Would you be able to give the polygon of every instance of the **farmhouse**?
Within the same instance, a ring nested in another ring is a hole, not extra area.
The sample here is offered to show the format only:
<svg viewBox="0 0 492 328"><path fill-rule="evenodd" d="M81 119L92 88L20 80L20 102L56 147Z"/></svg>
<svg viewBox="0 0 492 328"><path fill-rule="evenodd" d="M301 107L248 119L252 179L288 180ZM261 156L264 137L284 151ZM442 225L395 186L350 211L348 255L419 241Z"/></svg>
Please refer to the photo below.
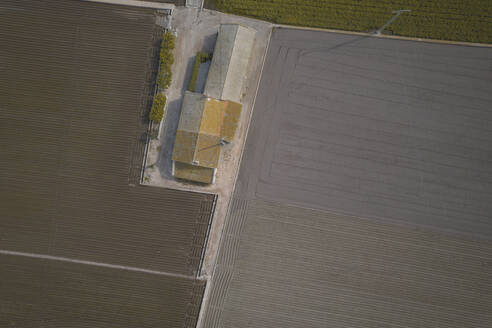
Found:
<svg viewBox="0 0 492 328"><path fill-rule="evenodd" d="M208 97L198 93L187 92L185 94L172 158L173 162L173 175L178 178L209 184L214 182L220 155L221 145L232 142L237 126L241 111L241 104L231 101L223 101Z"/></svg>
<svg viewBox="0 0 492 328"><path fill-rule="evenodd" d="M244 77L246 76L249 59L252 50L255 34L254 30L235 24L224 24L220 26L210 69L207 78L204 94L185 92L180 120L176 136L172 158L173 162L172 169L173 177L208 184L214 183L222 146L231 142L236 131L242 107L240 103Z"/></svg>

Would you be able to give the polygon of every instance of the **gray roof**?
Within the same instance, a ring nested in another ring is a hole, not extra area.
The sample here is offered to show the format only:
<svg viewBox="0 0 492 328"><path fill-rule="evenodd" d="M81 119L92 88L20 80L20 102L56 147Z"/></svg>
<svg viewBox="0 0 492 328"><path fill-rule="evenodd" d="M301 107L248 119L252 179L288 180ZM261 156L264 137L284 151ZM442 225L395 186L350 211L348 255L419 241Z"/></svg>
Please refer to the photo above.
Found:
<svg viewBox="0 0 492 328"><path fill-rule="evenodd" d="M231 100L240 103L244 78L247 74L247 69L255 37L255 30L235 24L222 24L219 29L218 36L210 69L208 75L204 92L208 96L223 100Z"/></svg>

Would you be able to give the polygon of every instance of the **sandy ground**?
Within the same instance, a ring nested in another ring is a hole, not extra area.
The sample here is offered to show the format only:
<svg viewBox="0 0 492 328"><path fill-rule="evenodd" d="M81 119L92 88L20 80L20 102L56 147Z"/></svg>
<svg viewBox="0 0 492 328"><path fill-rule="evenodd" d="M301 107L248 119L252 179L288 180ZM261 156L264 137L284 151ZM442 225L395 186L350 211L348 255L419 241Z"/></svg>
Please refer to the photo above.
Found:
<svg viewBox="0 0 492 328"><path fill-rule="evenodd" d="M159 139L151 141L148 152L143 184L169 188L219 194L201 274L206 277L211 275L213 268L219 241L229 203L230 197L233 191L243 148L251 116L265 54L271 31L271 24L261 21L224 14L213 11L190 8L178 8L174 11L173 26L177 33L175 56L176 60L173 66L173 83L167 92L168 98L168 104ZM201 185L174 180L171 173L171 158L175 135L179 120L183 95L187 88L190 78L195 55L198 51L213 52L220 23L236 23L253 28L257 31L255 43L250 61L247 77L243 92L244 96L242 100L243 108L239 125L234 142L223 147L215 184L211 185Z"/></svg>

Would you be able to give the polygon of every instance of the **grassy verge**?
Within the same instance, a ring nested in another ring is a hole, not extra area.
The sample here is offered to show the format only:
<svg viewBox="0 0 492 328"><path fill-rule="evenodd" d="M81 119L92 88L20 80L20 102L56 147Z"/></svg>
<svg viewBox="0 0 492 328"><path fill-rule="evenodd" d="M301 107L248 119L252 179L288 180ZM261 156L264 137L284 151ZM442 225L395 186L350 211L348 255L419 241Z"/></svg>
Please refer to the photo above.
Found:
<svg viewBox="0 0 492 328"><path fill-rule="evenodd" d="M200 67L201 63L211 60L212 56L212 54L210 54L202 52L198 52L195 58L194 66L193 67L191 79L188 88L189 91L195 92L196 88L196 84Z"/></svg>
<svg viewBox="0 0 492 328"><path fill-rule="evenodd" d="M400 9L409 9L413 12L403 14L392 24L387 29L387 33L404 36L469 42L492 43L492 0L435 0L431 1L415 0L270 0L214 0L213 2L220 11L266 20L274 23L324 28L358 31L372 31L382 26L392 16L392 11Z"/></svg>

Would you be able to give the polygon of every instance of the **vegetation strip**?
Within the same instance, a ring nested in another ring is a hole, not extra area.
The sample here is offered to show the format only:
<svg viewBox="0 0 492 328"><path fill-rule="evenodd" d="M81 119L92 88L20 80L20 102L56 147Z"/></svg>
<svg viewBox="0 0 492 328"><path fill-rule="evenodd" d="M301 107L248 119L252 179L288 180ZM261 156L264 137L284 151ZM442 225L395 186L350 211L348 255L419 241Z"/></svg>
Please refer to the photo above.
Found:
<svg viewBox="0 0 492 328"><path fill-rule="evenodd" d="M175 38L173 34L169 32L165 32L162 37L160 55L160 68L159 68L157 84L160 89L166 89L170 86L172 78L172 74L171 67L174 62L174 58L173 51L175 47Z"/></svg>
<svg viewBox="0 0 492 328"><path fill-rule="evenodd" d="M202 63L206 62L212 59L212 54L202 52L198 52L195 58L194 66L193 67L192 74L188 90L192 92L195 92L198 75L201 64Z"/></svg>
<svg viewBox="0 0 492 328"><path fill-rule="evenodd" d="M149 115L149 119L156 123L160 123L164 115L164 108L168 99L161 91L161 89L168 89L172 80L172 72L171 67L174 62L174 58L173 51L175 47L175 38L173 34L169 32L164 32L162 37L159 60L159 68L157 80L157 85L159 90L154 97L152 106Z"/></svg>
<svg viewBox="0 0 492 328"><path fill-rule="evenodd" d="M367 0L362 2L357 0L224 0L206 1L208 7L216 7L219 11L266 20L274 23L292 25L355 31L372 31L381 27L392 15L392 11L403 9L411 9L410 13L403 14L386 29L385 33L412 37L483 43L492 43L492 0L472 0L468 1L454 0L425 1L417 0Z"/></svg>
<svg viewBox="0 0 492 328"><path fill-rule="evenodd" d="M164 113L164 108L166 104L167 100L167 97L163 94L158 92L154 98L153 102L149 116L150 119L155 122L158 123L162 120Z"/></svg>

